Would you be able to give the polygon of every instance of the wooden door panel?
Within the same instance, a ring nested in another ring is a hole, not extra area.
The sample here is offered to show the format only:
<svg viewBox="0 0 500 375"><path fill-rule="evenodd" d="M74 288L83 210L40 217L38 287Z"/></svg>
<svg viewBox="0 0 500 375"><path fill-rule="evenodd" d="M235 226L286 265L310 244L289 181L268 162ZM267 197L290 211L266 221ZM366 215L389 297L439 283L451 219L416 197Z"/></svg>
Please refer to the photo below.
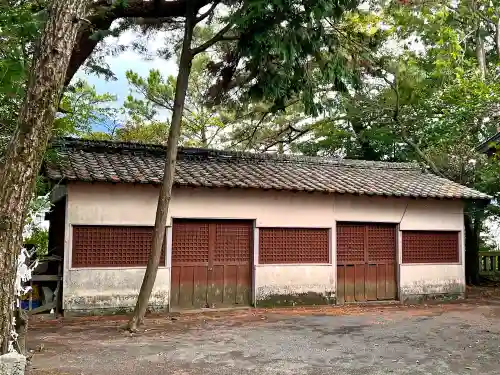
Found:
<svg viewBox="0 0 500 375"><path fill-rule="evenodd" d="M393 300L397 298L397 282L396 263L392 264L388 264L387 267L387 279L386 296L388 300Z"/></svg>
<svg viewBox="0 0 500 375"><path fill-rule="evenodd" d="M211 221L174 221L173 230L172 259L172 305L185 308L214 307L250 304L252 279L251 274L251 255L253 232L253 224L248 221Z"/></svg>
<svg viewBox="0 0 500 375"><path fill-rule="evenodd" d="M172 272L171 279L171 305L185 308L199 308L206 307L207 301L207 283L208 277L207 266L173 266L171 272Z"/></svg>
<svg viewBox="0 0 500 375"><path fill-rule="evenodd" d="M345 278L344 287L345 295L344 297L346 302L355 302L355 265L347 265L345 268Z"/></svg>
<svg viewBox="0 0 500 375"><path fill-rule="evenodd" d="M213 267L214 276L211 281L209 300L214 307L221 306L246 305L250 303L251 282L250 275L250 267L243 265L217 265Z"/></svg>
<svg viewBox="0 0 500 375"><path fill-rule="evenodd" d="M360 302L366 301L365 284L365 264L357 264L353 267L355 267L355 301Z"/></svg>
<svg viewBox="0 0 500 375"><path fill-rule="evenodd" d="M253 227L251 222L245 221L221 221L213 225L215 243L213 245L213 272L214 277L211 281L211 288L212 292L209 297L209 304L216 306L227 306L238 305L242 302L248 303L250 299L251 278L248 277L251 271L251 250L253 234Z"/></svg>
<svg viewBox="0 0 500 375"><path fill-rule="evenodd" d="M171 288L172 292L171 301L172 306L184 308L199 308L207 306L207 293L209 273L208 269L209 263L209 223L202 221L174 221L173 225L172 240L172 247Z"/></svg>
<svg viewBox="0 0 500 375"><path fill-rule="evenodd" d="M366 299L370 301L376 300L377 298L377 265L375 264L368 264L367 266L366 285Z"/></svg>
<svg viewBox="0 0 500 375"><path fill-rule="evenodd" d="M337 278L336 293L336 297L337 303L342 304L345 302L345 266L343 265L337 265Z"/></svg>
<svg viewBox="0 0 500 375"><path fill-rule="evenodd" d="M238 265L225 265L227 266L222 266L224 271L224 277L222 287L223 293L223 297L221 301L221 305L236 305L238 298Z"/></svg>
<svg viewBox="0 0 500 375"><path fill-rule="evenodd" d="M377 298L378 300L382 300L386 299L386 265L384 264L381 264L377 265Z"/></svg>
<svg viewBox="0 0 500 375"><path fill-rule="evenodd" d="M391 224L345 223L338 223L337 228L337 296L338 303L349 302L358 302L393 299L397 298L396 263L396 226Z"/></svg>
<svg viewBox="0 0 500 375"><path fill-rule="evenodd" d="M251 305L252 277L252 269L251 264L248 266L245 265L237 267L237 280L236 287L237 285L236 302L237 305Z"/></svg>

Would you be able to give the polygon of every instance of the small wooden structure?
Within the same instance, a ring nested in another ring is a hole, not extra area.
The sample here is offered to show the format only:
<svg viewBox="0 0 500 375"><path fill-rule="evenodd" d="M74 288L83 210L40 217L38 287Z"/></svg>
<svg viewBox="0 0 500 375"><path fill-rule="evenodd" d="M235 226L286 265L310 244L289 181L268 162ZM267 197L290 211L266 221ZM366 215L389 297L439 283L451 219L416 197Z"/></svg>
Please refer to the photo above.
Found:
<svg viewBox="0 0 500 375"><path fill-rule="evenodd" d="M500 276L500 251L484 251L479 253L479 271L480 275L485 276Z"/></svg>
<svg viewBox="0 0 500 375"><path fill-rule="evenodd" d="M39 259L39 266L47 263L46 269L49 270L49 274L44 273L40 274L36 274L37 267L30 281L30 285L32 288L34 283L41 287L45 285L49 285L53 286L55 284L55 289L50 288L53 292L53 298L49 301L36 308L32 308L32 296L30 296L28 309L27 313L30 315L45 312L50 312L52 309L56 315L61 312L60 299L62 284L62 258L56 255L51 255Z"/></svg>

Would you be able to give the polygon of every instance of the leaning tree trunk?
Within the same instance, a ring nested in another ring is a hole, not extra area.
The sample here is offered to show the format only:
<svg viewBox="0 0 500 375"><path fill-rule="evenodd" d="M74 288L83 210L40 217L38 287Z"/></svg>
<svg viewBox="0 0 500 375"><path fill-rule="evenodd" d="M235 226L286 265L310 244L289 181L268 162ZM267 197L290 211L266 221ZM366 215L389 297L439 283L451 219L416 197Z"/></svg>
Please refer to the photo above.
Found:
<svg viewBox="0 0 500 375"><path fill-rule="evenodd" d="M173 113L167 143L167 148L163 181L160 189L155 221L151 252L148 261L144 277L133 314L128 324L129 331L136 331L138 326L142 324L155 281L163 247L169 207L174 179L178 145L181 132L181 123L190 72L192 63L193 55L191 49L191 44L193 31L195 24L195 14L187 14L186 17L183 42L175 93Z"/></svg>
<svg viewBox="0 0 500 375"><path fill-rule="evenodd" d="M84 18L88 0L53 0L48 9L48 17L31 70L26 91L26 96L20 111L17 128L0 162L0 306L0 353L6 353L12 327L14 292L17 259L22 245L22 232L26 211L34 189L35 180L40 168L43 156L50 137L55 115L64 84L64 80L79 27L80 20Z"/></svg>

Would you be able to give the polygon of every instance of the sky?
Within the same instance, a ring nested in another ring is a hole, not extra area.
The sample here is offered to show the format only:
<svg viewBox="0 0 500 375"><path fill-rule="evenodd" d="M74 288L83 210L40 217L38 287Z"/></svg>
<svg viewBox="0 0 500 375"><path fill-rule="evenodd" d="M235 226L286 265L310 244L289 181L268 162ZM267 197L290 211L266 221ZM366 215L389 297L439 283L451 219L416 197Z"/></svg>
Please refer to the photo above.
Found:
<svg viewBox="0 0 500 375"><path fill-rule="evenodd" d="M132 50L128 50L117 56L108 56L104 58L115 75L116 80L106 80L104 77L86 73L83 69L78 71L73 80L80 79L86 80L90 85L94 86L98 94L108 93L117 96L116 106L120 108L130 92L130 89L125 75L128 70L132 70L142 76L146 77L151 69L156 69L160 71L164 77L177 74L177 67L175 59L166 59L158 57L152 58L143 56ZM114 43L118 44L129 45L140 37L139 34L129 31L122 34L119 38L111 37L106 38L105 42L110 44ZM164 46L165 40L169 37L164 33L160 33L153 39L146 40L148 49L153 57L157 50ZM92 125L93 130L97 132L105 132L112 128L115 124L110 120L104 119Z"/></svg>
<svg viewBox="0 0 500 375"><path fill-rule="evenodd" d="M109 56L105 59L118 80L107 80L102 77L90 74L86 74L83 70L78 71L74 78L82 78L95 87L98 93L108 93L116 95L119 103L123 103L129 92L129 88L125 74L127 70L132 70L143 76L147 76L150 69L158 69L165 76L177 74L177 66L174 59L167 60L159 57L152 59L148 59L134 51L126 51L117 56ZM128 45L139 36L133 32L126 32L118 38L107 38L104 42L111 43L118 43ZM158 36L147 41L148 50L153 53L162 47L167 37L166 33L160 33Z"/></svg>

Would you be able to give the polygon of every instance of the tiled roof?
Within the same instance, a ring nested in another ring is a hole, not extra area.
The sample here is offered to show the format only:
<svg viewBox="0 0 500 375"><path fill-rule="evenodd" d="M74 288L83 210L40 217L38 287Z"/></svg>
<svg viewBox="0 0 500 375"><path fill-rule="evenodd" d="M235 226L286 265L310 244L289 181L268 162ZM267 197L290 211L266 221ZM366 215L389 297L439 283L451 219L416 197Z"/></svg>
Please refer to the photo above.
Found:
<svg viewBox="0 0 500 375"><path fill-rule="evenodd" d="M500 140L500 132L497 132L496 134L487 139L477 146L476 145L475 150L479 152L486 153L492 148L492 144L497 144ZM494 150L494 145L493 148Z"/></svg>
<svg viewBox="0 0 500 375"><path fill-rule="evenodd" d="M415 164L366 161L270 154L258 154L188 148L179 149L175 180L176 185L198 187L214 187L245 188L352 194L415 197L469 199L490 199L488 195L482 193L424 171ZM54 142L52 147L59 155L54 162L46 164L44 170L47 177L57 181L74 181L159 184L162 180L165 151L164 146L104 141L94 141L65 138Z"/></svg>

